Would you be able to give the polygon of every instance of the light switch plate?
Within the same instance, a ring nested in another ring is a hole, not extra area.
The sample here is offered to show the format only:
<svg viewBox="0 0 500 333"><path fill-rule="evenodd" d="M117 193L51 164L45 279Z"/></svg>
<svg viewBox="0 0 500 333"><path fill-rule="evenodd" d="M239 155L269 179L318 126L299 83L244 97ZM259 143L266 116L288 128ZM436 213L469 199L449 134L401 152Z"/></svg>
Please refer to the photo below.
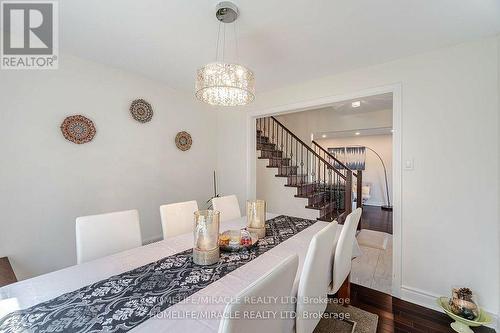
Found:
<svg viewBox="0 0 500 333"><path fill-rule="evenodd" d="M410 159L405 160L404 167L404 169L409 171L414 170L414 159L412 158Z"/></svg>

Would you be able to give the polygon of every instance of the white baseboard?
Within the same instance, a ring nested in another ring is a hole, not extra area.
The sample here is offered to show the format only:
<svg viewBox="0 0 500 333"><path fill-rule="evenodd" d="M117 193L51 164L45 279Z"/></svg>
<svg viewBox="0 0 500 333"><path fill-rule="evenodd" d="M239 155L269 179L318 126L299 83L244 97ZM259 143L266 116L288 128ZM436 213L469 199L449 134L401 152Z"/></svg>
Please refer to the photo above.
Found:
<svg viewBox="0 0 500 333"><path fill-rule="evenodd" d="M369 206L380 207L386 204L382 202L372 202L368 201L363 203L364 206Z"/></svg>
<svg viewBox="0 0 500 333"><path fill-rule="evenodd" d="M436 300L440 295L435 295L419 289L406 286L402 286L400 295L401 299L421 306L435 310L439 312L443 312L443 310L437 305ZM500 325L500 316L491 312L487 309L483 309L492 317L492 323L487 326L496 330Z"/></svg>
<svg viewBox="0 0 500 333"><path fill-rule="evenodd" d="M163 236L161 235L158 235L151 237L147 239L143 240L143 245L147 245L153 243L163 240Z"/></svg>

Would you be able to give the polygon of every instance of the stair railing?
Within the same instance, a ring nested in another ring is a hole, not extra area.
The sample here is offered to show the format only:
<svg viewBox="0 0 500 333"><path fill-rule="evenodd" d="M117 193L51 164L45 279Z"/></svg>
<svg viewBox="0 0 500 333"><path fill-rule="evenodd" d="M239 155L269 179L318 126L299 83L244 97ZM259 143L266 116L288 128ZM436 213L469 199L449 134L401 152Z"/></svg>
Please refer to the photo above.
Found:
<svg viewBox="0 0 500 333"><path fill-rule="evenodd" d="M273 165L272 159L281 160L278 175L288 177L287 186L297 187L297 197L314 197L313 206L321 207L320 216L327 216L329 220L334 220L344 213L349 214L352 209L352 171L348 169L338 169L307 144L305 143L274 117L257 118L256 125L258 133L257 138L265 138L265 142L256 142L263 147L271 147L267 149L262 149L262 156L270 159L270 165Z"/></svg>
<svg viewBox="0 0 500 333"><path fill-rule="evenodd" d="M346 165L339 160L333 155L319 144L316 141L312 140L313 150L325 159L329 161L336 169L346 170L350 170ZM356 207L358 208L362 207L362 172L363 171L359 170L355 172L351 170L352 176L356 177L356 184L355 188L356 192Z"/></svg>

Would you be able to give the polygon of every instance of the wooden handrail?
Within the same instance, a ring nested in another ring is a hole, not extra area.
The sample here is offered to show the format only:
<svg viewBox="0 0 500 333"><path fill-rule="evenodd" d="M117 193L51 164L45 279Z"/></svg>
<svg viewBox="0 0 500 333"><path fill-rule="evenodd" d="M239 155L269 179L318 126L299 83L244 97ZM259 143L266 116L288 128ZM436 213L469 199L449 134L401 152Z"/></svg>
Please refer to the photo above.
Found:
<svg viewBox="0 0 500 333"><path fill-rule="evenodd" d="M308 150L316 157L325 164L336 173L343 179L346 181L347 177L337 170L331 163L327 161L323 158L315 151L308 145L299 138L284 125L273 116L269 117L272 119L279 125L291 136L303 146Z"/></svg>
<svg viewBox="0 0 500 333"><path fill-rule="evenodd" d="M357 177L357 173L350 169L348 167L326 150L314 140L312 140L312 143L316 146L322 151L326 154L338 164L342 167L347 170L350 170L353 174L353 176Z"/></svg>
<svg viewBox="0 0 500 333"><path fill-rule="evenodd" d="M334 156L315 141L313 139L312 143L331 158L336 161L336 162L347 170L348 170L352 171L349 173L356 177L356 198L357 196L356 207L361 209L362 205L362 171L358 169L357 173L350 169L344 164L336 158ZM361 224L358 225L358 230L362 229L361 228Z"/></svg>

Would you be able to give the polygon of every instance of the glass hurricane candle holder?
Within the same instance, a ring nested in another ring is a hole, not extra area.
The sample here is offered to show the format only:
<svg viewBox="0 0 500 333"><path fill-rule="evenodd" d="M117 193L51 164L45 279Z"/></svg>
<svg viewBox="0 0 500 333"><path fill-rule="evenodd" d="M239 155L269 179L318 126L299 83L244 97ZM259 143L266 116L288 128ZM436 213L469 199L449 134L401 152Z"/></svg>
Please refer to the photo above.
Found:
<svg viewBox="0 0 500 333"><path fill-rule="evenodd" d="M211 210L202 210L194 213L194 237L193 260L194 263L200 265L211 265L217 263L219 260L219 236L220 216L220 212Z"/></svg>
<svg viewBox="0 0 500 333"><path fill-rule="evenodd" d="M258 237L261 238L265 237L265 230L266 208L266 202L263 200L247 200L247 231L257 234Z"/></svg>

